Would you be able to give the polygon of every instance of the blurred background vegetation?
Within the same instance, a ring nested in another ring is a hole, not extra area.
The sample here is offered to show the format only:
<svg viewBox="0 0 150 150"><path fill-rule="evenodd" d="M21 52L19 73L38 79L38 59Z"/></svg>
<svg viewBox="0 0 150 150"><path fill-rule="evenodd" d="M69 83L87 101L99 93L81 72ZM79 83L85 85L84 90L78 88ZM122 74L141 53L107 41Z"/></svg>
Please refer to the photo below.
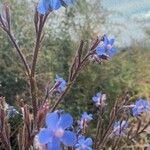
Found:
<svg viewBox="0 0 150 150"><path fill-rule="evenodd" d="M124 95L129 92L136 97L134 98L141 97L146 99L150 99L150 51L149 47L143 44L144 40L140 43L133 41L133 45L126 47L125 45L117 47L118 54L109 62L105 62L101 64L91 64L82 71L69 95L65 98L65 102L61 106L67 111L71 112L73 116L79 118L80 114L85 111L90 112L95 112L91 99L93 95L100 91L107 95L107 101L109 104L113 104L116 98ZM99 0L93 0L92 2L88 0L82 1L83 0L78 0L74 7L65 9L65 8L52 13L49 18L45 30L45 37L43 41L43 45L39 53L38 64L36 69L39 92L38 95L40 99L45 93L45 87L48 81L54 84L54 79L56 74L63 76L67 81L69 67L74 53L78 47L80 39L83 39L86 43L85 49L99 33L103 33L101 29L107 22L107 17L111 12L105 10L102 6ZM22 99L30 102L29 86L19 57L15 50L10 43L6 35L0 30L0 94L6 97L6 100L9 104L17 106L18 102ZM11 0L9 1L11 9L13 30L20 45L29 62L32 57L33 47L35 40L35 36L33 19L33 15L35 2L27 0L22 1L16 0ZM146 34L149 36L149 31L145 29ZM115 35L117 41L117 34L116 36Z"/></svg>
<svg viewBox="0 0 150 150"><path fill-rule="evenodd" d="M45 36L38 60L37 71L37 75L39 91L39 97L44 96L45 87L48 81L54 82L55 75L58 74L62 76L67 80L68 70L70 64L74 53L78 46L81 39L82 39L86 42L85 50L98 33L102 33L101 29L106 23L107 17L111 12L107 11L102 7L101 3L96 0L91 2L87 0L85 1L78 1L74 7L65 9L65 8L52 13L49 18L45 30ZM118 53L110 62L106 62L102 64L92 64L86 68L78 78L77 82L70 93L67 97L64 106L71 111L80 114L83 110L88 111L91 106L91 97L99 91L107 94L108 100L113 103L117 96L121 96L127 92L131 92L138 97L144 97L149 99L150 95L149 88L150 90L150 51L148 47L133 40L133 45L126 47L117 47ZM16 52L13 48L5 34L0 29L0 94L5 96L8 103L15 105L15 102L21 99L30 100L29 87L22 65ZM12 24L15 35L20 45L28 60L31 61L34 42L34 35L35 37L33 18L34 7L37 2L29 1L21 1L11 0L10 4L12 16ZM79 107L74 107L77 103ZM144 31L149 34L148 30Z"/></svg>

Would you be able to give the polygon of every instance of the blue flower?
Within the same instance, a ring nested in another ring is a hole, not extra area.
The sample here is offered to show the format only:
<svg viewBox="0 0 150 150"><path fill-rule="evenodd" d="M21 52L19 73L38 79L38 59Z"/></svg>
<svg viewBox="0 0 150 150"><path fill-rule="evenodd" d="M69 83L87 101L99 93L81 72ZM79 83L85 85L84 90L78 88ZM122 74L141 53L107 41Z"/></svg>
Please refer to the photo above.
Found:
<svg viewBox="0 0 150 150"><path fill-rule="evenodd" d="M56 76L55 80L56 82L57 84L58 82L58 87L57 88L58 92L60 92L61 93L65 91L67 82L61 77L57 75Z"/></svg>
<svg viewBox="0 0 150 150"><path fill-rule="evenodd" d="M145 112L146 112L150 111L150 109L149 105L147 101L143 99L139 99L135 102L135 106L132 108L132 112L133 116L138 116Z"/></svg>
<svg viewBox="0 0 150 150"><path fill-rule="evenodd" d="M122 136L124 135L126 130L128 127L128 122L126 121L117 121L116 123L115 121L113 132L113 134L119 136L117 135Z"/></svg>
<svg viewBox="0 0 150 150"><path fill-rule="evenodd" d="M85 112L81 115L83 116L81 117L80 121L78 121L79 128L82 129L83 129L85 125L86 128L87 124L88 123L92 120L93 120L93 116L92 118L93 115L91 114L87 114L87 112Z"/></svg>
<svg viewBox="0 0 150 150"><path fill-rule="evenodd" d="M73 4L74 0L40 0L39 5L38 3L37 11L42 14L46 14L49 10L56 10L60 8L62 6L68 6Z"/></svg>
<svg viewBox="0 0 150 150"><path fill-rule="evenodd" d="M61 6L61 1L59 0L50 0L49 3L50 3L50 7L52 10L56 10L60 8Z"/></svg>
<svg viewBox="0 0 150 150"><path fill-rule="evenodd" d="M101 105L101 106L105 106L106 105L105 100L106 102L106 94L102 94L99 92L94 96L93 95L92 99L95 105L98 107Z"/></svg>
<svg viewBox="0 0 150 150"><path fill-rule="evenodd" d="M49 8L49 0L40 0L38 4L37 11L42 14L44 14L48 12Z"/></svg>
<svg viewBox="0 0 150 150"><path fill-rule="evenodd" d="M93 119L92 116L94 115L90 114L87 114L87 112L84 112L82 115L81 119L87 122L91 121Z"/></svg>
<svg viewBox="0 0 150 150"><path fill-rule="evenodd" d="M91 138L86 138L86 140L84 136L79 136L78 141L79 142L75 145L76 149L77 150L92 150L92 146L93 142Z"/></svg>
<svg viewBox="0 0 150 150"><path fill-rule="evenodd" d="M109 40L105 34L103 37L103 43L99 43L101 44L97 46L96 50L96 54L102 59L106 59L111 58L116 54L116 50L113 46L115 39L111 39Z"/></svg>
<svg viewBox="0 0 150 150"><path fill-rule="evenodd" d="M47 128L42 128L38 136L38 137L40 144L48 144L48 150L61 150L61 142L67 146L71 146L75 145L77 139L76 138L76 134L68 130L67 129L71 127L73 123L73 119L71 115L67 114L60 114L57 110L56 112L50 113L48 114L46 118L46 122Z"/></svg>

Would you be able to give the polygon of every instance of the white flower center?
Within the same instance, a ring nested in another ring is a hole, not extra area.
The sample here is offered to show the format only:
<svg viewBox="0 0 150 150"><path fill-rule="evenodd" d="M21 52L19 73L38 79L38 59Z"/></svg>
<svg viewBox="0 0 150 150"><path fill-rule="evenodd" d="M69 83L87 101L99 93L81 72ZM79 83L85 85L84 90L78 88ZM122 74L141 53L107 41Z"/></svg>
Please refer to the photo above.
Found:
<svg viewBox="0 0 150 150"><path fill-rule="evenodd" d="M57 138L61 138L64 134L64 130L60 128L55 131L55 135Z"/></svg>
<svg viewBox="0 0 150 150"><path fill-rule="evenodd" d="M144 106L142 105L141 104L138 108L142 110L144 109Z"/></svg>
<svg viewBox="0 0 150 150"><path fill-rule="evenodd" d="M108 44L107 47L109 49L113 48L112 47L112 45Z"/></svg>
<svg viewBox="0 0 150 150"><path fill-rule="evenodd" d="M81 145L82 150L84 150L86 147L86 145L84 144Z"/></svg>

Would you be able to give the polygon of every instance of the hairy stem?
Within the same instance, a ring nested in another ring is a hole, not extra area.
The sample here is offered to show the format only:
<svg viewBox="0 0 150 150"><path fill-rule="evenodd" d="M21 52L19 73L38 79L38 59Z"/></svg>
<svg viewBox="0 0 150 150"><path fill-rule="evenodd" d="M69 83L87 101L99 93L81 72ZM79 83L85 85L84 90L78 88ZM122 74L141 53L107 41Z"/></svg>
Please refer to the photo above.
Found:
<svg viewBox="0 0 150 150"><path fill-rule="evenodd" d="M25 67L26 71L29 77L30 73L30 69L26 59L24 55L20 49L16 41L16 40L12 34L8 31L6 31L7 34L10 40L17 51Z"/></svg>
<svg viewBox="0 0 150 150"><path fill-rule="evenodd" d="M31 87L30 91L31 89L32 103L33 109L34 119L36 118L37 110L37 89L36 85L35 70L37 61L39 49L40 49L41 38L42 32L44 25L44 24L46 20L47 16L40 15L39 25L38 30L36 35L37 35L36 39L35 48L33 54L32 65L30 79L30 89Z"/></svg>

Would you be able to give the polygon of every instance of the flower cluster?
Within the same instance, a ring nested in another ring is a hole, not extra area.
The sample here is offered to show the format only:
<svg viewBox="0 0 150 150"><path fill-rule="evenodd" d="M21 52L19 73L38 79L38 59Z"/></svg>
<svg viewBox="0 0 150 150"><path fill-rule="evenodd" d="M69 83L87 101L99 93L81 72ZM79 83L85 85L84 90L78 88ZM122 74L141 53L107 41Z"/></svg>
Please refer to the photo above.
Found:
<svg viewBox="0 0 150 150"><path fill-rule="evenodd" d="M78 120L79 128L82 129L86 126L87 126L87 122L88 123L93 119L92 115L93 116L92 114L87 114L87 112L84 112L82 115L81 119L80 120L79 122Z"/></svg>
<svg viewBox="0 0 150 150"><path fill-rule="evenodd" d="M115 39L111 39L109 40L106 35L104 35L102 41L103 39L103 42L99 42L101 43L96 47L96 54L102 59L109 59L113 57L116 53L116 50L113 46Z"/></svg>
<svg viewBox="0 0 150 150"><path fill-rule="evenodd" d="M47 114L46 120L46 124L47 128L43 128L41 129L39 134L38 135L38 139L39 143L43 145L47 145L48 149L49 150L61 150L61 143L62 143L67 146L75 146L76 150L88 150L86 149L92 150L91 145L92 147L93 142L91 138L89 138L85 139L85 137L80 135L79 136L77 139L77 134L69 130L73 123L73 119L71 115L69 114L64 113L64 111L58 111L57 109L57 111ZM87 121L89 121L93 119L91 114L88 115L85 111L82 116L82 120Z"/></svg>
<svg viewBox="0 0 150 150"><path fill-rule="evenodd" d="M106 105L106 94L102 94L99 92L94 96L93 95L92 99L94 103L97 107L102 106L102 107Z"/></svg>
<svg viewBox="0 0 150 150"><path fill-rule="evenodd" d="M60 94L61 93L65 91L67 82L61 77L57 75L56 76L55 81L57 85L58 83L57 90Z"/></svg>
<svg viewBox="0 0 150 150"><path fill-rule="evenodd" d="M132 112L133 116L138 116L145 112L146 112L150 111L149 103L145 100L143 99L138 99L135 103L135 104L132 109Z"/></svg>
<svg viewBox="0 0 150 150"><path fill-rule="evenodd" d="M84 112L82 115L81 120L83 120L87 122L91 121L93 119L92 116L94 115L90 114L87 114L87 112Z"/></svg>
<svg viewBox="0 0 150 150"><path fill-rule="evenodd" d="M118 121L116 122L115 122L113 130L113 135L118 136L124 136L125 134L125 132L128 127L128 122L126 121Z"/></svg>
<svg viewBox="0 0 150 150"><path fill-rule="evenodd" d="M45 14L50 10L51 11L59 9L62 5L63 6L65 7L73 4L74 0L40 0L39 4L38 5L37 9L40 14Z"/></svg>
<svg viewBox="0 0 150 150"><path fill-rule="evenodd" d="M93 142L91 138L86 138L86 140L84 136L79 136L78 141L79 142L75 145L76 149L77 150L92 150L91 145L92 147Z"/></svg>

